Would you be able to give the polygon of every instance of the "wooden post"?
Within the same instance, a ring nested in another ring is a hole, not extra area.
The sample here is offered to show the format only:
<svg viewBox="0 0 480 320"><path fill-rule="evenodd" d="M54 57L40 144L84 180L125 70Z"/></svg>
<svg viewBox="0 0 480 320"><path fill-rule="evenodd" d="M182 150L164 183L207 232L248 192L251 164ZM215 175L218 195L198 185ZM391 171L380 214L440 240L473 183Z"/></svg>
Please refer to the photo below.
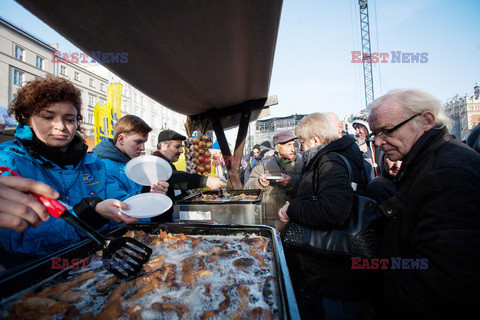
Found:
<svg viewBox="0 0 480 320"><path fill-rule="evenodd" d="M245 143L251 116L251 108L245 108L242 112L236 141L235 146L233 158L232 177L231 181L232 183L233 189L237 189L236 184L234 183L238 183L239 189L242 189L243 187L240 180L239 171L243 154Z"/></svg>
<svg viewBox="0 0 480 320"><path fill-rule="evenodd" d="M248 131L248 127L252 117L252 113L278 103L277 96L272 97L246 101L238 105L220 109L213 108L201 114L191 116L192 121L201 121L205 118L209 118L213 121L212 125L218 141L221 151L226 163L229 179L227 183L227 189L232 189L236 190L244 188L240 180L239 172L247 135ZM225 135L222 123L225 119L234 116L238 117L228 119L227 123L239 121L239 127L234 149L234 154L232 155ZM257 113L254 117L258 117Z"/></svg>
<svg viewBox="0 0 480 320"><path fill-rule="evenodd" d="M215 132L222 154L226 163L228 175L227 189L242 189L242 185L239 176L239 172L240 162L235 160L235 156L232 156L221 122L217 115L212 114L211 117L213 120L213 128ZM243 148L242 150L239 152L243 152ZM241 155L240 158L241 161Z"/></svg>

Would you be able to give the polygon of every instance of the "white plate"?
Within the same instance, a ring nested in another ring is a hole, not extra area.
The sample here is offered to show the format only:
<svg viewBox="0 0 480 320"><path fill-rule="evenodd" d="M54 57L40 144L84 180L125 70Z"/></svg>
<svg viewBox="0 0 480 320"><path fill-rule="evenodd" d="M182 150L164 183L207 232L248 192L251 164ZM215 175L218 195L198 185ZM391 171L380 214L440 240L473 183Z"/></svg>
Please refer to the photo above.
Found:
<svg viewBox="0 0 480 320"><path fill-rule="evenodd" d="M128 210L120 209L121 212L131 217L138 218L148 218L160 215L167 211L172 205L172 200L165 195L158 193L142 193L129 198L123 201L128 204L132 207Z"/></svg>
<svg viewBox="0 0 480 320"><path fill-rule="evenodd" d="M172 173L172 169L169 163L165 160L157 156L147 155L149 156L140 156L133 159L128 162L125 167L125 171L128 178L137 183L144 186L149 186L156 183L159 180L163 180L165 181L169 179Z"/></svg>
<svg viewBox="0 0 480 320"><path fill-rule="evenodd" d="M285 178L282 176L265 176L264 178L268 180L281 180Z"/></svg>

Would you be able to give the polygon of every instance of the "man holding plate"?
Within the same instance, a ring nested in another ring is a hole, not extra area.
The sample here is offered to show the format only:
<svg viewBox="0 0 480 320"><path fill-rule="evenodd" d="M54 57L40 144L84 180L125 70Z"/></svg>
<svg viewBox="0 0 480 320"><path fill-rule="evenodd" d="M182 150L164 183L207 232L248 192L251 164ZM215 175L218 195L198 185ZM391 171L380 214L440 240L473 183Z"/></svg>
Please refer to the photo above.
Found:
<svg viewBox="0 0 480 320"><path fill-rule="evenodd" d="M275 134L273 138L273 143L275 148L275 152L273 156L264 158L253 170L248 180L245 185L245 189L263 189L262 205L265 213L265 224L277 228L281 233L284 229L285 223L281 222L278 216L278 212L284 203L292 199L296 194L296 189L302 172L303 162L295 153L295 137L291 131L283 131Z"/></svg>
<svg viewBox="0 0 480 320"><path fill-rule="evenodd" d="M128 115L119 119L114 129L114 139L103 139L97 146L93 148L92 152L104 162L107 169L107 178L111 182L106 193L117 199L122 201L133 196L141 193L143 186L135 182L128 178L125 171L125 167L128 161L141 155L145 148L145 144L148 139L148 135L152 128L139 117L132 115ZM143 190L143 192L152 192L165 194L168 188L168 183L160 180Z"/></svg>

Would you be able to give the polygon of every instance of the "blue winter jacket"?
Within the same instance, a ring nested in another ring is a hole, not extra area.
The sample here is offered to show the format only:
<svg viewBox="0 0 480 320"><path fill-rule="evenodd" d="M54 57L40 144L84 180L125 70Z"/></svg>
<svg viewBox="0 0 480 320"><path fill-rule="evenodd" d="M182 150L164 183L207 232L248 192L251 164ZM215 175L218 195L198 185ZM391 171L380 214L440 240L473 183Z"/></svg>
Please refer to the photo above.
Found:
<svg viewBox="0 0 480 320"><path fill-rule="evenodd" d="M130 197L141 193L142 186L129 179L125 172L126 163L131 159L120 151L114 144L112 139L103 139L98 145L93 148L92 153L102 160L106 166L108 187L107 194L107 198L115 198L123 201L124 200Z"/></svg>
<svg viewBox="0 0 480 320"><path fill-rule="evenodd" d="M45 159L34 158L18 140L14 140L0 144L0 166L7 166L23 177L41 181L52 187L60 193L59 200L73 207L84 198L96 196L102 199L106 199L106 172L105 165L95 156L85 153L84 157L74 168L72 165L62 168L52 162L46 161L50 164L48 168L44 165ZM16 257L26 257L43 256L53 252L65 246L76 243L86 237L63 220L51 217L46 222L42 222L39 227L28 227L27 232L21 233L8 229L0 228L0 249L12 254ZM19 139L30 140L34 137L30 127L18 124L15 135Z"/></svg>

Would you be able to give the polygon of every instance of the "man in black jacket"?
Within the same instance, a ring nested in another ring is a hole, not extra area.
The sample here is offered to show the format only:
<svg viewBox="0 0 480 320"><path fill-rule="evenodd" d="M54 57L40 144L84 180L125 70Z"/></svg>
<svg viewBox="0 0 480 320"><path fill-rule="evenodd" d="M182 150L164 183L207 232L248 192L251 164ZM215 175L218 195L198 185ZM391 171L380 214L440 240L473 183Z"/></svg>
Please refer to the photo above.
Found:
<svg viewBox="0 0 480 320"><path fill-rule="evenodd" d="M474 128L473 128L468 137L467 136L466 144L476 151L476 152L480 153L480 125L478 125Z"/></svg>
<svg viewBox="0 0 480 320"><path fill-rule="evenodd" d="M389 268L384 270L383 287L386 308L389 318L396 319L422 318L435 319L466 319L476 314L480 293L480 155L459 141L454 139L446 132L451 123L444 113L441 103L429 94L415 90L396 90L378 99L371 104L369 122L372 132L371 137L391 161L403 160L402 166L396 177L398 192L381 205L383 211L388 216L385 228L383 255L390 260Z"/></svg>
<svg viewBox="0 0 480 320"><path fill-rule="evenodd" d="M172 130L165 130L159 133L157 149L159 149L152 154L164 159L171 165L173 172L172 177L167 181L170 185L166 194L173 202L176 197L181 195L183 191L190 189L208 187L211 189L218 189L225 183L217 177L210 176L206 177L201 175L177 171L173 163L178 161L180 154L183 153L182 144L186 137ZM157 217L152 218L152 221L159 222L172 222L173 208L170 208L167 212Z"/></svg>

